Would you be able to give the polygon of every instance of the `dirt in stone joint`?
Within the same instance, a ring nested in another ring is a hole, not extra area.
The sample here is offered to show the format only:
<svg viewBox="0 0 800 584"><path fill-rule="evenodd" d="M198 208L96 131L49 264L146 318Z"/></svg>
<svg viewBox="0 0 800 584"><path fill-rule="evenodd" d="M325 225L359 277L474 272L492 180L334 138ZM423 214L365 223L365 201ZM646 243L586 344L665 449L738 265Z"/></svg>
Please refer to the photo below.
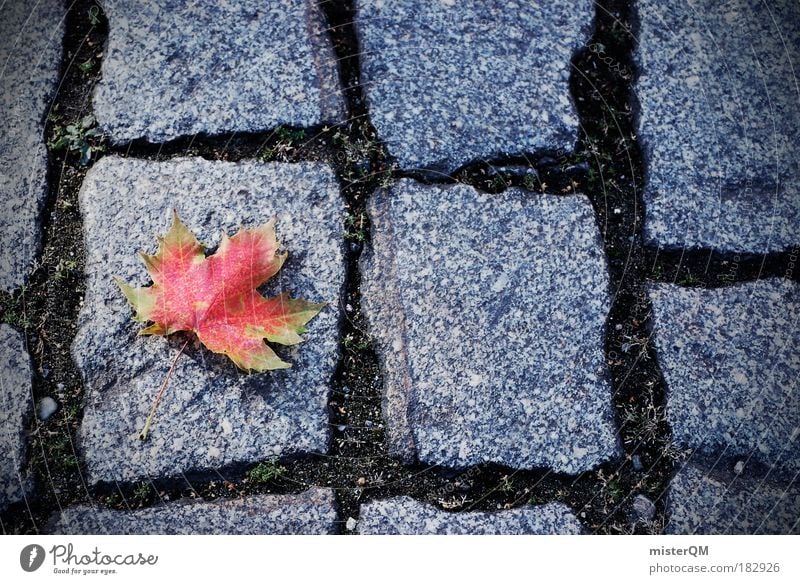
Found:
<svg viewBox="0 0 800 584"><path fill-rule="evenodd" d="M344 534L348 518L357 519L360 503L404 494L449 511L495 510L559 501L570 506L589 531L597 533L658 533L665 522L663 499L673 463L683 455L673 450L664 413L664 386L652 346L645 284L648 279L711 287L785 271L791 258L786 254L762 257L720 257L695 252L681 255L646 248L642 242L642 161L635 135L629 88L636 74L630 59L636 29L628 2L611 1L596 5L595 29L589 44L574 57L570 87L581 118L582 133L575 152L546 152L468 165L448 177L405 174L396 168L370 121L362 92L351 1L321 3L340 68L351 117L342 125L306 129L282 127L261 134L187 138L156 146L139 140L113 148L91 132L91 92L99 76L108 25L99 6L90 0L70 4L60 90L48 119L46 133L50 146L50 193L44 215L45 245L27 288L12 295L0 295L2 320L25 332L35 369L34 397L54 396L62 406L47 422L30 421L29 468L38 486L28 503L13 505L0 519L3 533L35 533L44 530L49 517L61 507L89 502L121 509L134 509L184 497L211 499L262 493L300 492L310 485L335 488ZM69 352L84 291L83 231L76 197L85 173L94 161L107 153L156 160L192 155L215 160L326 161L336 169L347 209L345 245L347 278L342 297L341 357L328 406L332 433L330 451L188 474L179 478L86 487L74 438L82 413L83 387ZM576 477L546 471L521 471L488 464L461 469L403 464L387 456L385 423L381 409L382 375L361 313L358 259L370 237L366 203L371 193L406 175L427 182L461 182L492 193L514 186L554 194L586 193L593 203L610 265L614 302L607 324L606 350L624 456ZM631 498L641 493L657 503L657 516L650 521L634 521L630 514Z"/></svg>

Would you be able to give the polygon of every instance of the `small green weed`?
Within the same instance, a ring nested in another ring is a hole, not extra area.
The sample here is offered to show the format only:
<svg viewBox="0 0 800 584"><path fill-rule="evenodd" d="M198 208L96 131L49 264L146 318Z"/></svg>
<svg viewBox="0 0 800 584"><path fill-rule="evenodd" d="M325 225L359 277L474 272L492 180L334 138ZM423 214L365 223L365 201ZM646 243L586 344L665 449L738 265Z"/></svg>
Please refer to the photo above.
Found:
<svg viewBox="0 0 800 584"><path fill-rule="evenodd" d="M286 468L282 466L275 461L266 461L259 464L249 471L248 478L255 483L266 483L278 479L286 473Z"/></svg>
<svg viewBox="0 0 800 584"><path fill-rule="evenodd" d="M361 243L365 242L367 235L367 231L365 223L365 213L359 213L358 216L349 214L345 217L345 238Z"/></svg>
<svg viewBox="0 0 800 584"><path fill-rule="evenodd" d="M96 121L92 114L83 117L77 124L71 124L64 126L58 125L54 126L52 139L48 143L48 148L52 151L65 151L80 154L79 163L83 166L87 165L97 153L105 151L105 147L102 143L103 136L99 129L95 127Z"/></svg>

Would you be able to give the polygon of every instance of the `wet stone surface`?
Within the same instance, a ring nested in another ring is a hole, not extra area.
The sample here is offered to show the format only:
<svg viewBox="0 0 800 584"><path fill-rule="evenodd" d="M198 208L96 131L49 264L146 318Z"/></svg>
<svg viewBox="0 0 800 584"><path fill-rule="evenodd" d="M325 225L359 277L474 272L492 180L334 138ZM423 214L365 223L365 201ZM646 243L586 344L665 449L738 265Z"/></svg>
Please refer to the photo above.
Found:
<svg viewBox="0 0 800 584"><path fill-rule="evenodd" d="M318 163L282 164L229 163L190 159L156 162L106 157L90 170L79 195L85 230L87 291L72 352L84 378L87 395L79 436L89 481L131 480L143 477L170 476L193 469L215 468L237 461L253 461L301 451L325 451L330 437L326 409L330 384L338 359L339 294L345 278L342 251L343 206L332 170ZM194 340L179 359L146 443L136 439L157 391L185 338L136 337L142 325L132 320L132 312L111 276L116 276L136 287L150 284L148 274L136 252L156 253L156 236L167 232L173 207L210 251L219 243L221 229L232 235L241 223L249 227L266 222L277 214L276 231L290 258L263 291L269 297L287 289L291 296L329 304L308 326L307 341L293 348L273 346L294 368L250 375L239 371L225 356L212 354Z"/></svg>
<svg viewBox="0 0 800 584"><path fill-rule="evenodd" d="M640 108L638 130L649 177L644 194L646 212L645 235L653 244L669 247L712 248L723 250L759 252L788 250L800 244L800 103L797 98L796 64L800 59L800 22L794 0L777 0L768 4L710 0L643 0L637 4L640 23L635 58L640 75L634 89Z"/></svg>
<svg viewBox="0 0 800 584"><path fill-rule="evenodd" d="M664 532L671 534L800 534L800 487L795 480L784 481L760 472L738 475L722 461L715 464L706 461L699 464L690 463L683 466L672 480L668 494L668 521Z"/></svg>
<svg viewBox="0 0 800 584"><path fill-rule="evenodd" d="M23 336L7 325L0 325L0 447L4 455L0 458L0 512L10 504L22 500L31 487L25 472L25 459L26 423L32 414L32 374L30 361Z"/></svg>
<svg viewBox="0 0 800 584"><path fill-rule="evenodd" d="M5 244L0 247L0 289L10 291L24 284L31 268L31 264L41 245L40 215L47 195L47 155L44 136L45 121L58 81L61 60L64 8L60 0L45 0L37 3L7 2L0 4L0 109L3 113L3 125L0 134L0 240Z"/></svg>
<svg viewBox="0 0 800 584"><path fill-rule="evenodd" d="M238 499L219 500L214 502L178 501L130 512L89 507L72 507L52 517L53 534L116 534L120 535L157 534L167 535L210 534L253 535L331 534L337 531L337 516L333 491L315 488L296 495L259 495Z"/></svg>
<svg viewBox="0 0 800 584"><path fill-rule="evenodd" d="M795 472L800 470L800 451L797 446L800 435L800 393L798 387L800 364L797 347L800 342L800 284L780 279L766 279L719 289L685 288L668 284L655 284L650 287L658 358L667 386L667 411L675 444L713 454L750 456L772 468Z"/></svg>
<svg viewBox="0 0 800 584"><path fill-rule="evenodd" d="M368 535L455 535L459 534L482 535L504 535L525 534L534 535L579 534L584 533L584 529L567 505L559 503L550 503L545 505L495 512L472 512L450 513L408 497L400 497L391 499L371 502L361 506L358 533Z"/></svg>
<svg viewBox="0 0 800 584"><path fill-rule="evenodd" d="M362 259L362 303L382 366L390 454L406 459L458 468L490 461L518 468L543 467L566 473L584 472L619 453L613 420L611 390L603 357L604 327L610 303L606 265L590 202L582 195L562 197L510 189L499 195L482 194L467 186L425 186L405 178L388 191L375 192L369 204L373 246Z"/></svg>
<svg viewBox="0 0 800 584"><path fill-rule="evenodd" d="M449 172L469 162L543 150L572 150L578 134L578 120L568 87L572 54L587 42L595 12L591 1L568 2L558 1L535 5L517 0L497 4L477 0L432 2L421 0L357 0L356 30L360 46L362 78L372 121L389 151L405 169L423 168Z"/></svg>
<svg viewBox="0 0 800 584"><path fill-rule="evenodd" d="M197 134L264 131L280 125L309 126L344 119L344 103L339 85L336 61L318 8L313 0L288 0L278 3L197 3L184 0L142 3L136 0L105 0L103 4L109 23L109 39L102 69L102 78L94 97L94 109L100 126L116 144L143 137L154 143Z"/></svg>

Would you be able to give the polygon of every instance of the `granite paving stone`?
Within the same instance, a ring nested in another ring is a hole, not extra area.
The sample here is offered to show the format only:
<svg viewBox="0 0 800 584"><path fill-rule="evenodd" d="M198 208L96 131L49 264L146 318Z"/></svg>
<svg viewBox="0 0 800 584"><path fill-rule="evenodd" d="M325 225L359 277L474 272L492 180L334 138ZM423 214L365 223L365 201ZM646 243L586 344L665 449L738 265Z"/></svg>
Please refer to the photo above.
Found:
<svg viewBox="0 0 800 584"><path fill-rule="evenodd" d="M658 360L667 385L667 412L675 444L710 454L741 455L751 456L769 466L788 471L800 471L800 450L797 446L800 435L800 357L796 351L800 341L800 284L789 280L772 278L716 289L686 288L668 284L652 284L649 292L652 303Z"/></svg>
<svg viewBox="0 0 800 584"><path fill-rule="evenodd" d="M677 473L670 483L667 507L668 521L664 532L671 534L723 534L727 535L748 534L800 534L800 486L796 479L783 481L760 473L746 472L739 476L721 463L686 463Z"/></svg>
<svg viewBox="0 0 800 584"><path fill-rule="evenodd" d="M711 248L728 251L759 252L790 250L800 244L800 102L798 98L796 63L800 62L800 22L796 0L781 0L765 3L748 3L737 0L643 0L637 3L640 24L635 60L640 74L633 90L639 103L638 131L648 175L644 196L646 213L645 234L649 243L670 248Z"/></svg>
<svg viewBox="0 0 800 584"><path fill-rule="evenodd" d="M313 488L297 495L258 495L235 499L224 499L211 502L198 502L190 500L181 500L134 511L123 511L84 506L67 508L61 514L57 513L52 517L53 534L174 535L208 535L212 534L257 535L332 534L336 532L337 515L333 493L330 489Z"/></svg>
<svg viewBox="0 0 800 584"><path fill-rule="evenodd" d="M583 472L618 454L609 381L604 361L604 328L610 304L608 273L602 246L590 203L584 195L562 196L536 194L512 188L499 195L482 194L467 185L427 186L405 178L388 190L379 190L370 201L368 210L372 221L372 247L362 258L362 305L381 361L390 454L402 459L458 467L492 461L517 468L544 467L567 473Z"/></svg>
<svg viewBox="0 0 800 584"><path fill-rule="evenodd" d="M44 139L45 120L58 83L61 61L64 7L60 0L43 0L39 2L3 2L0 6L0 110L3 114L3 125L0 134L0 241L5 242L0 248L0 289L10 291L23 285L31 269L33 261L41 246L41 213L48 190L47 177L47 152Z"/></svg>
<svg viewBox="0 0 800 584"><path fill-rule="evenodd" d="M141 2L137 0L104 0L103 6L109 21L109 37L102 68L102 77L94 96L94 110L100 126L114 144L142 138L152 142L161 142L185 136L234 132L260 132L280 125L311 126L344 119L344 102L338 79L338 68L320 10L314 0L285 0L281 2L194 2L190 0L166 0L159 2Z"/></svg>
<svg viewBox="0 0 800 584"><path fill-rule="evenodd" d="M585 532L584 528L569 508L560 502L496 512L468 512L454 513L441 510L429 504L419 502L409 497L398 497L390 499L374 501L361 506L357 532L366 535L522 535L557 535L562 534L577 535Z"/></svg>
<svg viewBox="0 0 800 584"><path fill-rule="evenodd" d="M176 474L193 469L214 468L233 462L254 461L301 451L325 451L330 438L326 410L331 378L338 362L339 295L345 278L342 249L344 212L333 170L320 163L281 164L233 163L186 158L162 162L105 157L89 171L79 194L85 234L87 289L72 350L88 391L79 437L90 483ZM210 250L219 243L221 229L232 235L240 225L255 226L277 216L276 233L290 256L283 268L266 286L267 297L286 290L293 296L329 304L308 326L307 342L294 347L274 347L294 368L250 375L239 371L225 356L213 354L194 341L178 361L147 441L136 440L156 392L181 345L180 339L136 336L142 325L132 320L132 311L111 276L116 276L134 286L149 285L149 277L137 251L156 252L156 236L168 231L172 208Z"/></svg>
<svg viewBox="0 0 800 584"><path fill-rule="evenodd" d="M356 31L361 51L362 80L372 121L389 151L405 169L427 169L450 172L469 162L543 150L572 150L577 138L578 118L568 87L572 55L589 40L594 12L592 1L531 3L518 0L497 3L478 0L392 0L356 0Z"/></svg>
<svg viewBox="0 0 800 584"><path fill-rule="evenodd" d="M32 372L29 358L23 336L8 325L0 325L0 447L4 455L0 458L0 512L9 505L23 499L30 488L30 481L25 472L26 430L25 424L32 414Z"/></svg>

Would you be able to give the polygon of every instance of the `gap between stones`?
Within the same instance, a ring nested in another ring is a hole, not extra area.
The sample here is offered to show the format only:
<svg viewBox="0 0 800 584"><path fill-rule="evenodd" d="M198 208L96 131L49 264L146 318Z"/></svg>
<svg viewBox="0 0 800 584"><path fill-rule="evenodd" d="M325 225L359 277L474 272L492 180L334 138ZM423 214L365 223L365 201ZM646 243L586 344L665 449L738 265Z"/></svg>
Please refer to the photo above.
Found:
<svg viewBox="0 0 800 584"><path fill-rule="evenodd" d="M713 287L786 272L797 251L756 257L700 251L683 253L654 250L642 244L642 160L634 135L633 112L629 105L634 72L630 60L635 30L630 2L613 0L597 5L591 42L574 57L570 85L583 127L575 153L543 152L465 165L451 176L398 171L392 164L369 119L361 87L353 2L327 0L320 4L329 25L350 115L347 122L337 127L304 129L283 127L259 134L192 137L155 145L140 141L107 150L119 155L158 160L188 155L227 160L325 160L337 170L347 208L346 281L343 293L342 356L328 405L333 434L329 452L265 461L278 475L263 482L254 479L253 466L243 464L135 484L102 484L87 490L81 479L73 438L82 412L82 383L69 354L83 292L83 233L76 197L86 171L71 154L50 153L50 192L43 217L45 236L39 263L26 289L0 298L4 318L26 331L35 369L34 396L58 395L62 409L45 423L32 420L28 463L39 484L29 508L22 503L9 509L0 521L4 533L38 533L53 510L88 500L120 509L147 506L182 497L218 498L259 493L298 492L310 485L334 487L344 533L346 519L357 519L360 503L404 494L451 511L492 510L557 501L567 503L591 532L658 532L664 522L663 498L675 458L664 414L664 385L650 340L649 307L644 288L647 279ZM606 248L615 296L608 319L606 349L625 458L578 476L559 475L545 470L521 471L490 464L460 469L401 464L386 456L379 368L360 314L358 258L370 234L365 202L374 190L405 176L429 183L463 182L491 193L514 186L550 193L584 192L592 200ZM76 0L68 12L62 78L53 119L47 124L48 137L54 125L75 122L91 111L90 94L99 71L107 30L105 18L93 0ZM656 521L632 526L627 514L630 498L639 492L658 502ZM639 455L642 471L632 460Z"/></svg>

